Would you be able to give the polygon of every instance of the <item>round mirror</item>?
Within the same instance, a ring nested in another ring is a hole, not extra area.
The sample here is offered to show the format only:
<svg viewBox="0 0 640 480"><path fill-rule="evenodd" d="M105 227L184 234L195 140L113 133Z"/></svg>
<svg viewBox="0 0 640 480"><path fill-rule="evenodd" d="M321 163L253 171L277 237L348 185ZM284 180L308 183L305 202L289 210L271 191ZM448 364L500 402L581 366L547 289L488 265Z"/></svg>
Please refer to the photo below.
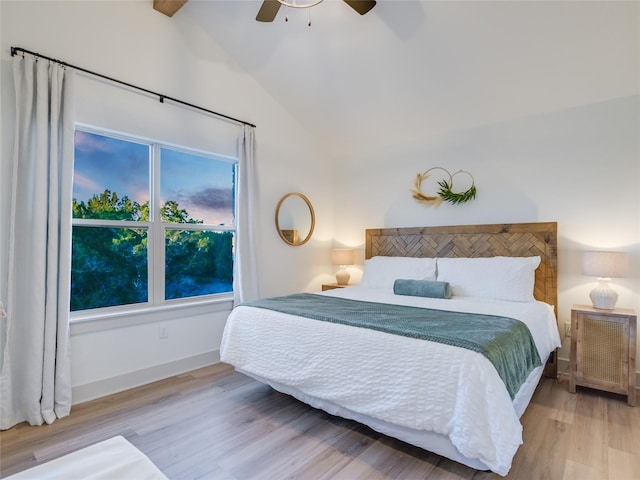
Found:
<svg viewBox="0 0 640 480"><path fill-rule="evenodd" d="M296 192L285 195L280 201L277 206L275 216L276 229L283 241L290 245L297 246L302 245L308 241L311 237L315 226L315 214L311 203L307 197L301 193Z"/></svg>

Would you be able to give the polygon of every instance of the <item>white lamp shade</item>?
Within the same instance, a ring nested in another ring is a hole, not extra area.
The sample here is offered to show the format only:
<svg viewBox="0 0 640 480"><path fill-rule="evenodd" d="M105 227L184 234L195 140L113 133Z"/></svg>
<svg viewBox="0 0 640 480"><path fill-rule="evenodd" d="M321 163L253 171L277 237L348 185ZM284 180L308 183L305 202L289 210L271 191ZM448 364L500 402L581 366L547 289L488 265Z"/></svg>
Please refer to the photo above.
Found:
<svg viewBox="0 0 640 480"><path fill-rule="evenodd" d="M355 255L353 249L333 249L331 253L332 264L337 265L350 265L354 264Z"/></svg>
<svg viewBox="0 0 640 480"><path fill-rule="evenodd" d="M627 254L623 252L593 251L587 251L583 253L582 264L582 271L583 275L590 276L611 278L612 277L622 277L626 274L627 260Z"/></svg>

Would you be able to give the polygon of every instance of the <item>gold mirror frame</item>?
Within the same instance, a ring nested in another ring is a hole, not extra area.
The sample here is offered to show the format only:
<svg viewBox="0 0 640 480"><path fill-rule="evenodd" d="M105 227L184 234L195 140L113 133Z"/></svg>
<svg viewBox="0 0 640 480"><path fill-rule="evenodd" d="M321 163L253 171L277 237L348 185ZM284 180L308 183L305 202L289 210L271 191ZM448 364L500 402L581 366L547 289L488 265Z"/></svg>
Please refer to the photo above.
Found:
<svg viewBox="0 0 640 480"><path fill-rule="evenodd" d="M299 246L307 243L310 239L313 233L315 225L315 213L312 205L309 199L304 194L297 192L293 192L285 195L281 198L276 207L275 218L276 230L283 241L288 244L294 246ZM303 200L308 208L311 217L309 231L306 237L300 241L297 230L285 230L281 229L279 219L281 207L287 199L293 197L297 197Z"/></svg>

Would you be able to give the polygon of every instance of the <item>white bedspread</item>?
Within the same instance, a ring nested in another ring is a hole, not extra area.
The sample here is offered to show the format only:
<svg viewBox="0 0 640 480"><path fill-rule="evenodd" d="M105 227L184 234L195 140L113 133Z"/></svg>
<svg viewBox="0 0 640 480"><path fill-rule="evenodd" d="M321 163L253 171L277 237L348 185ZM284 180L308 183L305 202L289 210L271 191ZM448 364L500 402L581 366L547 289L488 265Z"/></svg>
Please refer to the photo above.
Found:
<svg viewBox="0 0 640 480"><path fill-rule="evenodd" d="M483 355L464 349L376 331L298 317L246 306L239 306L232 311L227 323L221 345L221 359L248 374L292 387L309 396L327 400L354 412L410 429L431 431L446 436L464 457L476 459L498 474L506 475L518 446L522 443L522 429L516 409L494 367ZM528 324L542 360L561 344L552 307L541 302L526 303L456 298L445 300L398 296L388 292L351 287L346 289L328 291L322 294L356 299L498 315L518 319Z"/></svg>

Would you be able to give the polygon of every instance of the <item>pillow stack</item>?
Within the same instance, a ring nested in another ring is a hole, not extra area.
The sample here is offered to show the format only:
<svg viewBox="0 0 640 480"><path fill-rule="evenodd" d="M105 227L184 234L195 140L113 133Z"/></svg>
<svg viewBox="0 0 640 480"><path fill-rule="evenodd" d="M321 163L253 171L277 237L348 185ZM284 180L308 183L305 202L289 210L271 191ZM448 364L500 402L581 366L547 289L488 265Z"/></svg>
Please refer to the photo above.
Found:
<svg viewBox="0 0 640 480"><path fill-rule="evenodd" d="M436 298L450 298L454 296L472 297L521 302L535 301L534 294L535 272L541 261L540 256L524 257L506 257L502 256L475 258L425 258L376 256L366 260L361 287L393 290L394 294Z"/></svg>

